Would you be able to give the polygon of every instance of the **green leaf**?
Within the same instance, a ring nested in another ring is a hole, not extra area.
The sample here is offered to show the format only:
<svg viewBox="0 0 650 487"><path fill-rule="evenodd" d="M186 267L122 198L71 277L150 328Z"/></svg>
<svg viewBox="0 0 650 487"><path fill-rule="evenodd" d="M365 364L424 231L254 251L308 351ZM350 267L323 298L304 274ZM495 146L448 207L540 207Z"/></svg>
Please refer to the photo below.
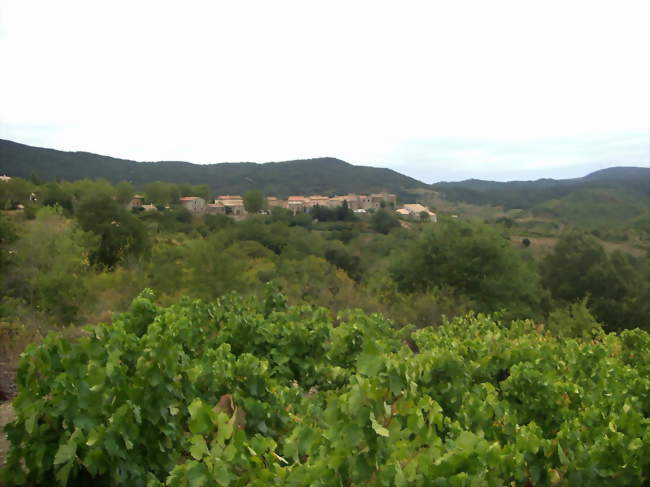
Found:
<svg viewBox="0 0 650 487"><path fill-rule="evenodd" d="M455 441L456 446L460 449L465 451L469 451L473 450L479 438L473 433L469 431L462 431L458 437Z"/></svg>
<svg viewBox="0 0 650 487"><path fill-rule="evenodd" d="M60 485L65 487L68 483L69 476L72 468L74 466L73 462L69 462L58 470L56 474L56 477Z"/></svg>
<svg viewBox="0 0 650 487"><path fill-rule="evenodd" d="M201 463L194 461L190 461L186 466L184 478L184 484L192 487L200 487L208 484L209 478L207 470L205 465Z"/></svg>
<svg viewBox="0 0 650 487"><path fill-rule="evenodd" d="M220 485L225 487L229 485L236 478L228 469L228 465L220 459L215 459L214 466L213 475L216 482Z"/></svg>
<svg viewBox="0 0 650 487"><path fill-rule="evenodd" d="M187 373L189 379L193 384L203 373L203 368L200 364L188 370Z"/></svg>
<svg viewBox="0 0 650 487"><path fill-rule="evenodd" d="M376 376L382 368L384 364L383 361L383 357L378 353L374 347L369 350L364 351L359 357L357 361L357 372L370 377Z"/></svg>
<svg viewBox="0 0 650 487"><path fill-rule="evenodd" d="M560 460L560 462L564 465L568 465L570 462L559 443L558 444L558 456Z"/></svg>
<svg viewBox="0 0 650 487"><path fill-rule="evenodd" d="M92 447L102 438L104 431L104 427L100 426L89 433L86 443L87 446Z"/></svg>
<svg viewBox="0 0 650 487"><path fill-rule="evenodd" d="M370 418L373 430L379 435L384 437L388 437L390 433L389 433L388 429L383 426L376 421L375 417L373 412L370 413Z"/></svg>
<svg viewBox="0 0 650 487"><path fill-rule="evenodd" d="M222 443L227 439L231 437L234 429L232 424L226 422L219 424L217 434L217 442Z"/></svg>
<svg viewBox="0 0 650 487"><path fill-rule="evenodd" d="M75 457L77 445L75 441L69 441L64 444L60 445L55 455L54 461L54 465L59 465L71 461Z"/></svg>
<svg viewBox="0 0 650 487"><path fill-rule="evenodd" d="M25 428L28 434L32 434L34 430L38 416L36 413L31 413L25 422Z"/></svg>
<svg viewBox="0 0 650 487"><path fill-rule="evenodd" d="M638 449L643 446L643 442L640 438L636 438L630 442L628 446L628 450L633 451L637 450Z"/></svg>
<svg viewBox="0 0 650 487"><path fill-rule="evenodd" d="M396 463L395 466L396 470L395 481L395 486L398 487L404 487L407 485L405 476L403 471L399 463Z"/></svg>
<svg viewBox="0 0 650 487"><path fill-rule="evenodd" d="M190 454L194 459L199 460L209 453L207 445L203 436L199 435L196 435L191 438Z"/></svg>
<svg viewBox="0 0 650 487"><path fill-rule="evenodd" d="M190 420L189 424L190 430L193 434L207 434L213 427L211 416L212 411L201 399L197 398L192 402L188 408L190 415Z"/></svg>

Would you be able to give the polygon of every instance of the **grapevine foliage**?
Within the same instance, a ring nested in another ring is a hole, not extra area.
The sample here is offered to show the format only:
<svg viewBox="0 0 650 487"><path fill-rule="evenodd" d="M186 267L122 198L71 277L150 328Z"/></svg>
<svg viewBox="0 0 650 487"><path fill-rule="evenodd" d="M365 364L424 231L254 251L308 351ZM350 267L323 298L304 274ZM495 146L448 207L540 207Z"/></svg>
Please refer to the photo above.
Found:
<svg viewBox="0 0 650 487"><path fill-rule="evenodd" d="M300 486L379 485L383 486L640 485L650 479L650 336L639 330L598 336L593 340L557 339L525 320L505 327L489 317L469 315L434 330L424 329L411 334L409 339L382 317L351 310L338 317L334 324L327 310L305 306L288 307L281 295L270 293L263 301L231 295L211 304L188 300L165 309L154 305L150 292L143 292L112 324L95 327L73 344L54 334L24 353L18 373L19 394L14 403L17 419L5 429L12 446L2 473L7 484L67 485L198 486Z"/></svg>

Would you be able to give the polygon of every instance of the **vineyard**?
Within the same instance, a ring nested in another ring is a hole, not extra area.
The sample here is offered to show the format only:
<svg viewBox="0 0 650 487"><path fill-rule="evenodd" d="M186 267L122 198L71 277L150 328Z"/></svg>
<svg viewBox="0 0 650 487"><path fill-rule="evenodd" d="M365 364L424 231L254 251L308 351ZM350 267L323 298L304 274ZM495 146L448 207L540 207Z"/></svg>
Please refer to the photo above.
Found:
<svg viewBox="0 0 650 487"><path fill-rule="evenodd" d="M650 478L650 334L637 330L608 334L597 331L588 339L557 338L529 320L504 324L484 315L469 315L433 329L398 328L385 318L356 311L343 312L334 319L323 307L288 306L282 295L269 290L263 299L230 295L208 304L188 299L166 308L156 306L150 292L144 291L133 303L129 312L116 316L111 324L87 328L85 336L72 343L55 333L25 352L18 371L18 395L14 402L17 418L6 430L11 446L1 480L9 485L252 486L282 485L291 486L431 486L646 485Z"/></svg>

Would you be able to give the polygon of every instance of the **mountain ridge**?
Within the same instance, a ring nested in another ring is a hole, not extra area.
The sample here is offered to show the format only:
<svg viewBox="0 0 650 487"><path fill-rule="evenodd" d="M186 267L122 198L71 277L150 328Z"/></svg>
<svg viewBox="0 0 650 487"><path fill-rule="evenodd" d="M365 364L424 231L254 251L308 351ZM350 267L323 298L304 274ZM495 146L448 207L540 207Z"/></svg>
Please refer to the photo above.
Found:
<svg viewBox="0 0 650 487"><path fill-rule="evenodd" d="M251 162L223 162L207 164L198 164L185 161L136 161L91 153L86 151L61 151L54 149L36 147L7 140L0 139L0 172L25 178L35 174L47 180L62 179L104 178L112 182L125 180L139 186L155 180L196 184L208 184L214 193L242 193L249 189L260 189L266 193L285 197L291 194L324 194L367 193L385 191L396 193L403 199L416 199L418 191L430 189L443 194L445 198L455 201L502 206L506 208L530 208L545 201L561 198L573 192L588 189L602 189L630 191L641 198L650 200L650 168L629 166L615 166L591 172L582 177L566 179L541 178L536 180L510 181L505 182L476 179L428 184L390 169L355 165L331 156L287 161Z"/></svg>
<svg viewBox="0 0 650 487"><path fill-rule="evenodd" d="M463 184L467 185L487 183L496 185L515 184L536 184L547 183L551 184L560 183L570 183L579 182L590 179L631 179L639 177L650 177L650 167L636 166L613 166L593 171L583 176L572 178L542 178L527 180L522 180L496 181L485 179L473 178L457 181L441 181L431 184L432 186L438 184Z"/></svg>
<svg viewBox="0 0 650 487"><path fill-rule="evenodd" d="M112 182L127 180L139 186L155 180L196 184L208 184L213 192L243 192L254 188L279 196L291 194L339 194L351 192L364 193L387 191L395 193L403 197L412 197L412 190L429 188L427 184L390 169L355 165L333 157L328 157L260 163L250 162L225 162L209 164L197 164L185 161L134 161L80 151L60 151L53 149L35 147L11 141L0 139L0 171L14 176L25 177L35 174L47 180L62 179L104 178Z"/></svg>
<svg viewBox="0 0 650 487"><path fill-rule="evenodd" d="M456 182L442 182L431 185L434 190L443 194L445 198L454 201L462 201L473 204L502 206L506 209L528 209L546 201L563 198L573 193L584 191L600 190L617 191L633 195L646 202L650 203L650 168L625 166L614 166L589 173L579 178L563 179L552 179L548 178L525 181L513 181L501 182L473 179Z"/></svg>

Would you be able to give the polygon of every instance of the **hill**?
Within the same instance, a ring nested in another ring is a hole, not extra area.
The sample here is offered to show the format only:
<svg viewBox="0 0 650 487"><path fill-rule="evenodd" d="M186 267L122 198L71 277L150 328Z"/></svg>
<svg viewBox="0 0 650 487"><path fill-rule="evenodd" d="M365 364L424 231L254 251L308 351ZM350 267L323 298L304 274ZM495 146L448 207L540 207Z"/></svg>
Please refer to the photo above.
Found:
<svg viewBox="0 0 650 487"><path fill-rule="evenodd" d="M650 178L650 168L638 167L611 167L593 172L579 179L586 180L608 179L621 180L628 180L640 178L642 179L646 179Z"/></svg>
<svg viewBox="0 0 650 487"><path fill-rule="evenodd" d="M534 181L520 181L498 182L472 179L458 182L443 182L432 185L433 189L441 193L446 198L453 201L461 201L474 204L502 206L507 209L530 209L547 201L561 199L579 191L600 190L607 190L610 194L617 193L626 199L633 197L640 200L646 204L650 204L650 168L636 167L613 167L594 172L580 178L559 180L549 179L542 179Z"/></svg>
<svg viewBox="0 0 650 487"><path fill-rule="evenodd" d="M11 176L28 177L33 174L47 180L61 179L72 180L87 178L104 178L112 182L127 180L138 186L153 181L184 182L192 184L208 184L213 193L242 193L249 189L256 188L273 195L284 197L290 194L326 194L365 193L388 191L408 199L412 190L426 188L426 184L389 169L353 165L335 158L323 158L263 163L222 163L202 165L179 161L139 162L84 152L68 152L51 149L34 147L0 139L0 172Z"/></svg>

